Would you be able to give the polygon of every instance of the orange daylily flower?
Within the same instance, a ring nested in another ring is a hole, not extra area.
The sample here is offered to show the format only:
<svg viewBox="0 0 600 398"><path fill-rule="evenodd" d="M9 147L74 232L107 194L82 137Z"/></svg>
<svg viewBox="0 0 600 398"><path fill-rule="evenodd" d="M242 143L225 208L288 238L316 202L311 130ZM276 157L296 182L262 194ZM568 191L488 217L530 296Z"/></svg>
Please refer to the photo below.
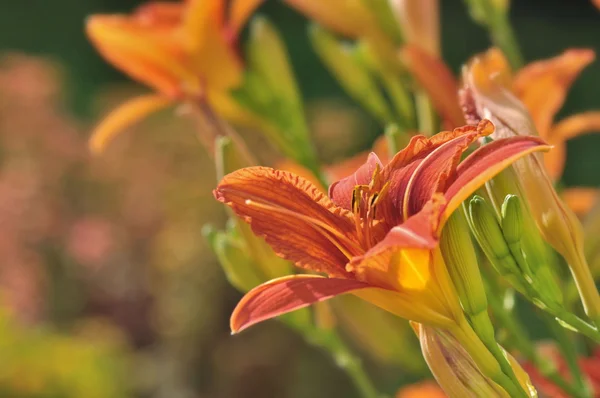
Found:
<svg viewBox="0 0 600 398"><path fill-rule="evenodd" d="M600 131L600 111L592 111L574 115L554 124L554 117L563 105L569 88L582 69L594 60L594 51L585 49L571 49L554 58L530 63L513 75L506 59L500 50L493 48L474 58L465 69L464 73L477 86L481 93L489 97L488 105L493 105L506 111L510 107L531 115L531 123L520 117L521 123L519 134L536 133L556 149L544 154L544 163L553 182L561 176L564 169L566 153L566 141L582 134ZM442 60L427 53L416 46L407 45L403 49L401 54L411 72L432 98L432 102L448 126L466 123L476 123L479 117L470 117L476 110L473 103L461 93L462 98L458 101L457 91L458 83ZM574 205L576 209L585 212L593 205L593 194L580 197ZM465 114L466 121L461 114ZM574 194L567 194L572 198Z"/></svg>
<svg viewBox="0 0 600 398"><path fill-rule="evenodd" d="M185 0L176 3L161 1L150 2L139 7L131 15L91 15L86 22L86 33L96 48L105 59L134 79L154 89L156 93L135 98L126 102L109 114L95 129L90 140L90 148L96 152L101 151L109 140L126 127L151 113L178 102L193 102L205 99L222 115L232 118L252 118L226 95L227 91L240 85L243 77L243 65L236 48L238 35L252 12L263 0L233 0L228 6L226 0Z"/></svg>
<svg viewBox="0 0 600 398"><path fill-rule="evenodd" d="M477 139L492 132L493 124L484 121L477 126L467 126L430 137L417 136L384 167L374 153L354 174L331 185L328 198L316 185L292 173L264 167L252 167L236 171L224 177L214 192L216 198L229 206L250 224L256 234L264 237L278 255L293 262L301 268L328 276L301 274L275 279L253 289L239 303L231 318L231 331L238 332L258 322L349 292L399 316L443 328L450 328L464 317L437 244L440 231L448 217L464 199L488 180L518 159L532 152L549 149L540 139L532 137L515 137L496 141L475 151L459 164L461 154Z"/></svg>
<svg viewBox="0 0 600 398"><path fill-rule="evenodd" d="M525 88L525 83L521 83L511 88L506 83L520 81L510 79L509 70L503 57L497 50L490 50L486 54L476 57L464 70L464 87L461 93L466 118L472 122L482 118L488 118L493 121L496 127L495 138L502 138L518 136L537 136L537 125L549 127L554 114L564 100L565 90L581 67L593 59L593 53L586 50L572 50L555 59L531 65L522 71L529 81L530 88ZM546 241L560 254L564 257L576 282L586 313L593 320L600 320L600 297L594 283L584 252L584 238L582 226L574 213L557 194L553 186L552 180L540 156L532 156L515 163L515 168L520 184L521 195L527 200L538 229ZM519 93L530 107L539 106L539 108L529 109L515 96L515 92ZM551 141L553 136L541 129L540 134L545 134ZM543 87L552 92L544 97ZM581 124L568 122L575 127ZM587 115L588 120L595 119Z"/></svg>

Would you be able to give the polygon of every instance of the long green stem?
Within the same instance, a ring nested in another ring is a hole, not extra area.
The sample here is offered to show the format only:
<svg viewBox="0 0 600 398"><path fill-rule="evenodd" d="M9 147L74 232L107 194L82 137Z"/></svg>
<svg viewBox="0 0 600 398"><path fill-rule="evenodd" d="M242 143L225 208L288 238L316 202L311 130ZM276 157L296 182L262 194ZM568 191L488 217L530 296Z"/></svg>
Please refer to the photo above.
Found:
<svg viewBox="0 0 600 398"><path fill-rule="evenodd" d="M583 397L593 397L585 377L578 363L577 352L571 340L567 334L565 329L556 322L557 321L544 313L544 318L550 329L560 350L564 357L578 391L580 391Z"/></svg>
<svg viewBox="0 0 600 398"><path fill-rule="evenodd" d="M465 0L466 3L474 20L488 29L493 43L501 49L514 69L520 69L523 65L523 58L514 33L510 24L507 6L501 2L490 0Z"/></svg>
<svg viewBox="0 0 600 398"><path fill-rule="evenodd" d="M555 365L543 359L534 348L534 343L527 334L518 322L516 318L509 313L499 298L500 297L497 287L492 287L487 283L488 290L491 290L488 296L488 301L493 312L499 322L506 330L511 338L508 341L510 345L518 351L539 370L542 375L547 378L564 391L574 398L587 398L586 391L581 391L565 380L558 372Z"/></svg>

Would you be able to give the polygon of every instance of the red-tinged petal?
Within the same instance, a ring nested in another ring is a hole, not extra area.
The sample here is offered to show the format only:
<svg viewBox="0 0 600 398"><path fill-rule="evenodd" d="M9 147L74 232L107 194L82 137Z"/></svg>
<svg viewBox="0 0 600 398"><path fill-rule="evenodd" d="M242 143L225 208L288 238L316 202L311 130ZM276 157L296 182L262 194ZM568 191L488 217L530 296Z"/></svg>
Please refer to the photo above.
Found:
<svg viewBox="0 0 600 398"><path fill-rule="evenodd" d="M490 121L484 120L476 127L469 126L468 127L458 130L465 133L451 140L446 142L427 155L414 171L411 176L406 189L402 211L405 219L419 212L427 202L429 202L436 192L443 192L448 184L454 177L454 173L459 162L462 154L476 139L484 135L490 135L493 131L493 126Z"/></svg>
<svg viewBox="0 0 600 398"><path fill-rule="evenodd" d="M157 95L147 95L131 99L120 105L105 117L94 129L89 140L89 149L95 154L102 152L108 143L124 130L133 124L152 113L164 108L172 104L170 100L164 97Z"/></svg>
<svg viewBox="0 0 600 398"><path fill-rule="evenodd" d="M402 49L401 56L407 67L414 77L427 93L437 111L442 117L447 122L454 127L459 126L464 124L464 118L458 100L458 83L449 68L439 59L429 54L415 45L407 45Z"/></svg>
<svg viewBox="0 0 600 398"><path fill-rule="evenodd" d="M276 253L304 268L317 272L324 272L331 276L349 276L344 267L350 257L363 253L356 239L356 229L352 214L337 206L316 186L305 179L291 173L264 167L251 167L234 172L224 177L214 192L216 198L230 206L236 213L247 221L257 235L263 236Z"/></svg>
<svg viewBox="0 0 600 398"><path fill-rule="evenodd" d="M237 305L232 314L230 322L232 333L237 333L255 324L298 309L329 299L338 295L361 289L368 288L368 284L354 280L338 278L327 278L314 275L292 275L272 280L257 287L248 292Z"/></svg>
<svg viewBox="0 0 600 398"><path fill-rule="evenodd" d="M451 131L447 131L439 133L429 138L422 136L417 136L413 137L407 146L402 151L398 152L384 168L380 175L380 180L382 183L389 182L388 200L381 204L380 213L389 225L397 225L406 219L403 210L408 186L414 172L424 158L441 146L448 142L464 135L472 134L477 131L477 127L473 126L464 126ZM486 126L491 126L488 121L481 125L482 133L488 134L490 132Z"/></svg>
<svg viewBox="0 0 600 398"><path fill-rule="evenodd" d="M591 63L595 57L594 51L586 49L571 49L556 57L546 60L534 62L521 69L515 77L513 84L513 89L518 98L523 102L529 111L540 135L545 139L550 131L555 114L560 110L566 98L567 93L575 79L585 67Z"/></svg>
<svg viewBox="0 0 600 398"><path fill-rule="evenodd" d="M348 210L352 210L352 195L355 187L359 185L368 185L371 181L377 168L382 168L382 164L377 155L372 151L368 156L367 161L361 166L351 175L338 181L333 183L329 188L329 196L336 205Z"/></svg>
<svg viewBox="0 0 600 398"><path fill-rule="evenodd" d="M487 181L518 160L532 153L550 150L551 146L546 145L544 141L537 137L521 136L500 139L483 146L472 153L457 167L456 178L446 191L445 196L448 204L444 212L444 220L469 196Z"/></svg>

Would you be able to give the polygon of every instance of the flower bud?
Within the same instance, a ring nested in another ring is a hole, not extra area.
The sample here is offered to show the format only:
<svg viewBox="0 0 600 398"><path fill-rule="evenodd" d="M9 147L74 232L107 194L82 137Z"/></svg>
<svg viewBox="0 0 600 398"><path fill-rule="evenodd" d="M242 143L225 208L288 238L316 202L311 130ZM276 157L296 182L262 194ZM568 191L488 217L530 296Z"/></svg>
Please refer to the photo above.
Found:
<svg viewBox="0 0 600 398"><path fill-rule="evenodd" d="M489 378L483 375L468 353L453 337L438 329L415 323L411 323L420 340L423 355L438 383L449 397L510 397L507 393Z"/></svg>
<svg viewBox="0 0 600 398"><path fill-rule="evenodd" d="M520 242L523 230L523 216L519 198L515 195L507 195L503 203L501 211L502 221L501 220L503 234L506 241L509 245L513 243Z"/></svg>
<svg viewBox="0 0 600 398"><path fill-rule="evenodd" d="M510 250L506 242L494 211L488 203L480 196L476 195L470 201L468 210L471 228L474 235L480 246L498 273L510 281L513 286L519 291L524 292L523 277L518 265L513 258Z"/></svg>

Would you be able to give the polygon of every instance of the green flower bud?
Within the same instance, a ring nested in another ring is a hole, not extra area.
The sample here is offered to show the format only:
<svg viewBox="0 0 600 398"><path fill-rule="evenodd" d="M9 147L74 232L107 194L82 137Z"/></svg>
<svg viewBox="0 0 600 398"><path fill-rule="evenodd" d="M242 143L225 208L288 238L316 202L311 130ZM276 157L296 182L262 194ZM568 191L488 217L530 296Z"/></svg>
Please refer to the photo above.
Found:
<svg viewBox="0 0 600 398"><path fill-rule="evenodd" d="M487 257L498 273L508 279L513 286L519 291L524 292L524 279L521 270L512 255L494 211L488 203L480 196L476 195L470 200L468 211L470 223L473 234Z"/></svg>
<svg viewBox="0 0 600 398"><path fill-rule="evenodd" d="M523 215L519 198L515 195L507 195L503 203L501 211L502 221L501 220L503 234L506 241L509 245L516 242L520 242L523 231Z"/></svg>

